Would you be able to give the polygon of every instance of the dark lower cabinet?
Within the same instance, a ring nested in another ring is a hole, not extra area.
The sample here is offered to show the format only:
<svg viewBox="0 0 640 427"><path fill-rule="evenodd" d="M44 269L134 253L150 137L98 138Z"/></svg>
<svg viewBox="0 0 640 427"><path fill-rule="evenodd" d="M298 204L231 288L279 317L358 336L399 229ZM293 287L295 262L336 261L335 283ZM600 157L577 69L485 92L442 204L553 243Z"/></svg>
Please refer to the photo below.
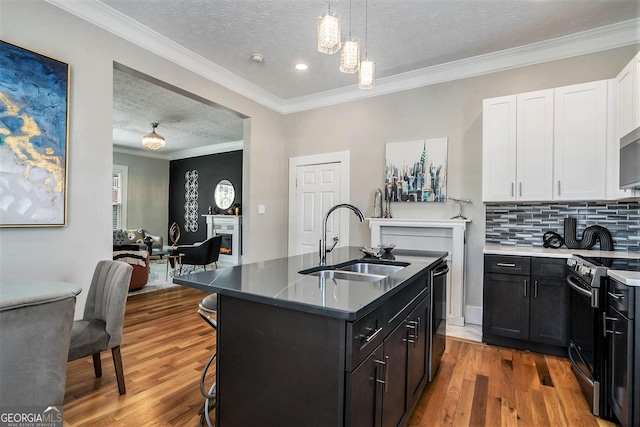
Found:
<svg viewBox="0 0 640 427"><path fill-rule="evenodd" d="M550 258L486 255L485 260L483 307L483 340L488 343L561 355L565 355L568 344L568 315L569 307L566 280L566 260L562 258Z"/></svg>
<svg viewBox="0 0 640 427"><path fill-rule="evenodd" d="M345 415L345 424L354 427L380 427L382 420L382 401L384 390L384 363L383 344L376 349L352 372L347 374L346 387L350 391L346 397L346 406L348 409Z"/></svg>
<svg viewBox="0 0 640 427"><path fill-rule="evenodd" d="M429 364L429 316L431 308L430 294L427 293L409 315L405 317L375 350L352 372L347 375L346 390L347 412L345 420L346 426L387 427L396 427L406 422L408 414L412 411L428 380Z"/></svg>

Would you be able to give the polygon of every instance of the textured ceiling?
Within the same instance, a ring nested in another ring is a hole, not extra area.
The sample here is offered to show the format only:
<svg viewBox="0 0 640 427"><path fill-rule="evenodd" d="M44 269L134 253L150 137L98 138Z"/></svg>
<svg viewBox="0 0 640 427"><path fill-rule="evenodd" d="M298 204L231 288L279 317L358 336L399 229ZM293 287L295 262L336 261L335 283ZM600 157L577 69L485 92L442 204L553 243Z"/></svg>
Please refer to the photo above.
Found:
<svg viewBox="0 0 640 427"><path fill-rule="evenodd" d="M178 93L178 89L162 87L162 83L154 82L144 76L114 69L113 100L113 141L114 145L144 152L149 150L141 146L141 138L152 131L151 122L160 123L155 132L166 138L166 147L156 152L163 154L216 144L243 141L243 118L230 110Z"/></svg>
<svg viewBox="0 0 640 427"><path fill-rule="evenodd" d="M285 100L356 84L356 77L339 72L339 55L322 55L316 49L316 25L318 15L327 8L325 0L101 0L107 5L236 75ZM368 54L376 63L376 73L379 78L559 37L640 17L640 2L634 0L369 0L368 5ZM343 35L348 36L350 3L352 12L352 35L365 41L365 0L341 0L334 3L333 9L341 14ZM309 68L305 73L296 72L292 66L299 61L307 63ZM261 53L265 58L261 64L252 63L250 58L253 53Z"/></svg>
<svg viewBox="0 0 640 427"><path fill-rule="evenodd" d="M284 101L326 93L354 89L357 76L339 73L339 54L325 56L316 50L316 17L328 7L326 0L133 0L81 0L98 6L101 11L109 10L111 16L131 19L182 46L246 82ZM437 65L565 36L633 19L640 17L640 0L368 0L368 27L366 43L369 58L376 61L376 78L391 77ZM114 144L140 148L140 136L149 132L152 121L160 122L157 132L167 138L166 153L175 147L181 149L242 139L242 120L226 111L204 105L127 73L116 72L114 84ZM332 8L341 15L343 38L348 35L350 21L352 35L361 39L364 53L365 37L365 0L332 1ZM295 71L293 65L302 61L310 66L306 72ZM262 63L253 63L250 56L256 52L265 56ZM49 0L63 7L67 0Z"/></svg>

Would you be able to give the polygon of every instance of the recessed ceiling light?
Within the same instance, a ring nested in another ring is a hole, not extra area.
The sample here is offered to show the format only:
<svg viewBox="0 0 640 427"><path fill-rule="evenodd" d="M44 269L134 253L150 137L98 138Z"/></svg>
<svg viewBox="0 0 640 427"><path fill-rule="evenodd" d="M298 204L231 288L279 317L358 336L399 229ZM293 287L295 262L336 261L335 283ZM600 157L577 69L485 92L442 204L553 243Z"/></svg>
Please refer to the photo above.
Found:
<svg viewBox="0 0 640 427"><path fill-rule="evenodd" d="M303 63L297 63L299 64L295 64L295 69L301 71L307 70L308 69L308 65Z"/></svg>

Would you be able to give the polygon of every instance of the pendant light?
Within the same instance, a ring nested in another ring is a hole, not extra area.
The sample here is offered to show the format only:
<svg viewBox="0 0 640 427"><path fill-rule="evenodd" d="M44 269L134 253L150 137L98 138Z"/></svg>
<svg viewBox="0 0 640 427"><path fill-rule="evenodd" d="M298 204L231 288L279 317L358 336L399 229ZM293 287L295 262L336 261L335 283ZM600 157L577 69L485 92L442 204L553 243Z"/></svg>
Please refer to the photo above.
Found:
<svg viewBox="0 0 640 427"><path fill-rule="evenodd" d="M360 44L358 40L352 37L351 28L352 11L351 4L351 0L349 1L349 39L345 41L342 47L340 69L341 72L349 74L354 74L359 70L360 64Z"/></svg>
<svg viewBox="0 0 640 427"><path fill-rule="evenodd" d="M368 1L365 1L365 60L361 61L360 66L358 78L358 87L361 89L372 89L375 84L375 62L368 59Z"/></svg>
<svg viewBox="0 0 640 427"><path fill-rule="evenodd" d="M327 54L335 54L341 47L341 32L339 15L335 12L331 11L331 0L328 0L328 10L319 16L317 29L318 35L318 51Z"/></svg>
<svg viewBox="0 0 640 427"><path fill-rule="evenodd" d="M157 134L155 130L159 123L152 123L152 133L145 135L142 139L142 145L152 150L156 150L165 147L165 138Z"/></svg>

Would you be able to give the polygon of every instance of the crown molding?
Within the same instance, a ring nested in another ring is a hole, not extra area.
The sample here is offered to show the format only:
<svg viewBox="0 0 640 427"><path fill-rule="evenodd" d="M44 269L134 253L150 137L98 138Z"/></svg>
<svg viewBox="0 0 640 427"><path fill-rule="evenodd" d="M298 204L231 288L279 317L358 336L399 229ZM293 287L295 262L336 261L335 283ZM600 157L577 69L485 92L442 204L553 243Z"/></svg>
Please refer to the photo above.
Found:
<svg viewBox="0 0 640 427"><path fill-rule="evenodd" d="M245 80L212 62L207 60L123 14L95 0L44 0L47 2L124 39L140 47L179 65L224 87L248 98L273 110L281 112L284 100L272 94Z"/></svg>
<svg viewBox="0 0 640 427"><path fill-rule="evenodd" d="M131 155L170 161L221 153L243 150L244 141L234 141L193 148L182 150L174 151L167 153L163 153L160 151L144 150L144 151L116 145L113 146L113 152L122 154Z"/></svg>
<svg viewBox="0 0 640 427"><path fill-rule="evenodd" d="M243 79L212 62L204 59L167 38L145 27L123 14L95 0L44 0L126 40L179 65L281 114L289 114L378 96L435 84L492 73L596 52L628 45L640 42L640 19L635 19L541 42L474 57L387 77L377 79L375 87L371 90L361 91L355 85L323 92L317 94L284 100Z"/></svg>
<svg viewBox="0 0 640 427"><path fill-rule="evenodd" d="M308 96L295 98L285 101L282 111L285 114L309 110L416 88L466 78L582 55L633 44L640 43L640 18L619 23L545 41L442 64L392 76L378 79L374 88L366 91L353 87L336 89Z"/></svg>

